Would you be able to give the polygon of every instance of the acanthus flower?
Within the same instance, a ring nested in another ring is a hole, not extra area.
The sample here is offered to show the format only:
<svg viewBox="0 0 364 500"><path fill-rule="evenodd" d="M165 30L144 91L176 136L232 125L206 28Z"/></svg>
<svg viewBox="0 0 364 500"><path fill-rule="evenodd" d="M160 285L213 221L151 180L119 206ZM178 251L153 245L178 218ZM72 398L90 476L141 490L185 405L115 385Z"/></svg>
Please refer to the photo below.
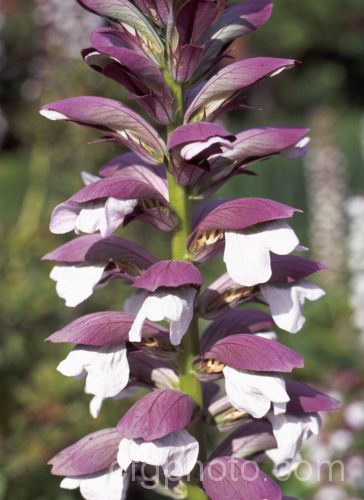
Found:
<svg viewBox="0 0 364 500"><path fill-rule="evenodd" d="M61 483L61 488L73 490L79 488L82 495L86 500L104 500L105 494L109 500L125 500L129 481L128 474L123 473L121 469L116 465L117 450L120 442L120 438L119 434L115 428L110 428L95 432L85 437L56 455L49 463L52 467L52 474L59 476L65 476Z"/></svg>
<svg viewBox="0 0 364 500"><path fill-rule="evenodd" d="M232 280L227 273L223 275L208 287L200 296L198 309L203 317L210 318L218 317L229 309L233 309L241 304L256 301L266 303L270 308L273 320L281 328L291 333L296 333L301 329L305 321L302 310L305 300L316 300L324 295L323 289L305 279L309 275L325 269L325 265L294 255L281 256L271 255L272 275L269 281L254 287L242 287Z"/></svg>
<svg viewBox="0 0 364 500"><path fill-rule="evenodd" d="M267 282L272 274L270 252L280 255L286 255L292 252L298 247L299 241L294 232L284 220L293 216L297 209L270 200L257 198L247 198L228 201L207 203L200 209L195 227L188 240L188 247L195 261L204 261L219 251L224 243L224 260L226 264L228 273L235 282L243 286L252 286Z"/></svg>
<svg viewBox="0 0 364 500"><path fill-rule="evenodd" d="M51 216L50 231L56 234L62 234L73 230L77 233L81 232L88 233L100 232L102 236L110 236L120 225L125 225L134 219L140 219L166 231L172 230L175 224L175 217L169 205L165 179L148 167L142 164L118 169L116 173L112 176L101 178L87 176L88 184L66 201L55 208Z"/></svg>
<svg viewBox="0 0 364 500"><path fill-rule="evenodd" d="M303 367L303 358L298 354L275 341L250 334L237 334L218 341L203 354L200 369L202 373L223 374L225 379L225 387L228 398L233 406L238 410L251 414L254 418L260 418L267 414L273 404L274 414L284 413L289 397L285 388L285 382L279 372L290 372L295 368Z"/></svg>
<svg viewBox="0 0 364 500"><path fill-rule="evenodd" d="M157 261L154 257L137 245L120 237L112 236L105 238L95 235L90 235L76 238L44 256L43 260L58 262L52 269L50 277L57 282L56 288L58 295L66 301L66 306L75 307L91 296L95 288L103 287L112 279L121 278L131 281Z"/></svg>
<svg viewBox="0 0 364 500"><path fill-rule="evenodd" d="M194 311L194 303L198 288L202 283L202 278L199 272L193 265L180 261L160 261L152 266L134 282L133 286L142 290L129 300L126 305L127 310L137 316L129 333L129 341L137 342L141 340L141 328L146 318L154 321L161 321L165 319L170 320L170 337L172 345L179 345L192 320Z"/></svg>
<svg viewBox="0 0 364 500"><path fill-rule="evenodd" d="M198 441L186 431L185 427L190 424L193 417L194 405L192 400L180 391L167 390L165 391L156 391L139 400L122 418L119 422L117 428L122 438L119 446L118 457L118 462L122 470L127 471L132 462L143 462L148 464L162 467L166 476L184 476L190 473L197 462L199 447Z"/></svg>
<svg viewBox="0 0 364 500"><path fill-rule="evenodd" d="M74 377L78 379L86 378L85 393L93 395L90 405L90 412L94 419L98 417L104 399L112 397L117 399L129 382L130 371L128 359L128 350L126 345L130 328L135 318L127 313L107 312L92 314L79 318L49 337L49 341L58 343L62 342L73 343L77 345L58 366L58 371L67 377ZM149 322L144 322L142 335L146 337L153 335L166 335L164 329Z"/></svg>

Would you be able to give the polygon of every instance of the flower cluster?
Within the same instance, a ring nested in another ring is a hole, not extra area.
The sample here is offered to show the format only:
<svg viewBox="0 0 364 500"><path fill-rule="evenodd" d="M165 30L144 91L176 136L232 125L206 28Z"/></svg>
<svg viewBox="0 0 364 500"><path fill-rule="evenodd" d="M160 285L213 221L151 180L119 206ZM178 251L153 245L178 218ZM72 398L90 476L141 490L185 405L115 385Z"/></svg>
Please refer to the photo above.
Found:
<svg viewBox="0 0 364 500"><path fill-rule="evenodd" d="M148 390L121 418L115 428L100 430L77 442L51 459L53 475L65 476L60 487L80 490L84 498L118 500L125 498L129 481L147 478L163 494L177 498L187 498L281 500L281 488L261 470L254 458L270 458L277 478L290 473L299 464L301 442L319 431L320 419L318 412L334 410L336 402L316 389L283 376L304 365L302 356L278 342L272 324L294 334L304 326L303 306L306 300L316 300L325 293L306 278L325 267L293 253L305 250L287 221L299 210L270 199L204 200L236 175L252 174L253 163L277 155L295 159L305 153L308 141L306 128L260 127L235 134L212 122L226 111L240 107L243 91L260 80L295 66L295 60L260 57L233 62L214 74L214 68L225 56L230 45L236 38L251 32L270 19L272 0L252 0L228 8L222 0L77 0L84 8L106 19L111 27L98 29L91 34L91 46L81 53L87 65L122 85L155 126L121 102L105 98L85 96L45 104L40 113L51 120L65 120L100 131L100 141L113 141L131 150L103 165L98 176L82 172L83 188L53 210L50 227L52 233L85 233L43 257L56 263L50 275L67 306L75 307L113 279L121 279L135 290L124 306L124 311L95 312L77 319L49 337L50 342L76 345L57 368L63 375L85 380L85 392L91 395L90 414L96 419L106 398L125 399L142 387ZM134 243L112 233L137 219L171 234L171 260L160 260ZM199 267L222 253L227 272L206 288ZM206 430L209 425L220 431L233 430L214 451L206 449ZM200 317L211 321L200 341L197 322ZM203 200L190 217L190 203L194 198Z"/></svg>

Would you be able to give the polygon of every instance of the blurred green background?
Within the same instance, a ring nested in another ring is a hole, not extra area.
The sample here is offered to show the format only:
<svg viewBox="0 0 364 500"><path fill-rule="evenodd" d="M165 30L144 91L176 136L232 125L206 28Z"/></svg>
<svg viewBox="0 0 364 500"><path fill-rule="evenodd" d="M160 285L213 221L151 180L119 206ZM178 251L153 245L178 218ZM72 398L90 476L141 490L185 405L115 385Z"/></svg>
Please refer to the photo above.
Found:
<svg viewBox="0 0 364 500"><path fill-rule="evenodd" d="M111 144L87 145L94 137L92 132L61 123L52 123L40 117L38 110L42 104L61 98L85 94L122 98L126 97L117 85L92 72L80 61L79 50L88 45L88 32L98 24L98 19L82 10L74 0L1 0L0 7L0 208L1 269L0 292L1 329L0 370L0 499L19 500L70 500L79 494L60 490L58 479L50 476L46 462L53 454L88 432L114 424L124 409L122 402L107 401L99 421L93 421L88 413L88 397L83 394L83 385L60 375L55 368L69 349L42 342L48 335L77 316L97 310L121 308L127 289L115 281L76 309L67 309L56 295L53 282L48 278L49 264L40 262L40 256L69 239L49 234L48 224L52 208L82 186L78 175L82 169L96 174L102 164L121 152L119 147ZM311 247L314 256L327 262L334 268L317 280L327 288L327 298L307 307L307 325L299 335L280 334L283 341L305 355L306 367L298 376L349 401L364 399L361 391L363 346L360 333L352 321L350 274L347 263L350 220L345 211L347 199L364 194L364 0L276 0L272 20L258 32L235 45L234 54L241 56L263 55L294 58L302 62L296 69L260 84L247 95L247 103L254 108L233 114L225 124L234 130L270 124L308 126L312 129L313 145L311 153L305 161L274 159L257 166L258 177L243 177L226 185L218 196L266 196L305 209L305 214L296 217L295 226L303 244ZM157 255L168 256L168 238L155 235L154 231L138 222L123 232ZM285 485L285 493L313 499L318 485L291 481ZM347 483L343 498L364 498L363 485ZM353 445L345 451L345 456L362 455L363 439L356 433ZM345 426L340 415L334 415L326 424L328 429ZM143 498L140 493L129 498Z"/></svg>

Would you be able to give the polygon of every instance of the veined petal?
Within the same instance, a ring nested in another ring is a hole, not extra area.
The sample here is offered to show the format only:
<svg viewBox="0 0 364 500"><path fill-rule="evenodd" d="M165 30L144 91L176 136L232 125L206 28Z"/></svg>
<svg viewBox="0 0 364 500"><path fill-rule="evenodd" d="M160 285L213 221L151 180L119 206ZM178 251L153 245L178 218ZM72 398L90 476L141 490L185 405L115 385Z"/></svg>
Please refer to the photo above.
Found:
<svg viewBox="0 0 364 500"><path fill-rule="evenodd" d="M84 7L97 15L105 17L113 24L119 27L121 26L134 36L137 35L140 40L141 47L145 50L149 57L159 59L163 51L163 46L161 41L152 26L137 7L128 0L118 0L111 2L108 0L76 0Z"/></svg>
<svg viewBox="0 0 364 500"><path fill-rule="evenodd" d="M165 153L165 145L155 129L136 113L118 101L94 96L82 96L80 97L70 98L48 104L42 107L40 113L47 118L53 120L66 120L101 131L106 134L107 139L116 141L130 148L145 159L148 163L158 164L162 161Z"/></svg>
<svg viewBox="0 0 364 500"><path fill-rule="evenodd" d="M53 268L50 274L50 278L57 282L56 289L58 296L65 300L66 306L71 307L75 307L92 295L94 288L101 279L105 268L105 264L97 264L89 266L79 265L58 265Z"/></svg>
<svg viewBox="0 0 364 500"><path fill-rule="evenodd" d="M227 395L232 405L240 411L244 411L250 414L255 418L261 418L268 413L271 406L271 402L281 403L285 403L289 401L289 397L285 389L284 379L279 375L269 375L244 372L225 366L223 370L225 381L225 386Z"/></svg>
<svg viewBox="0 0 364 500"><path fill-rule="evenodd" d="M271 310L274 321L279 327L291 333L296 333L304 326L305 319L302 313L302 308L306 299L312 301L317 300L325 295L325 292L318 286L305 280L301 280L291 285L265 285L261 287L261 292L264 298L268 303Z"/></svg>
<svg viewBox="0 0 364 500"><path fill-rule="evenodd" d="M121 438L134 439L142 439L149 442L159 439L173 432L186 428L191 422L195 408L193 400L187 395L179 391L173 390L156 390L139 399L126 413L118 423L117 427Z"/></svg>
<svg viewBox="0 0 364 500"><path fill-rule="evenodd" d="M205 465L203 473L203 485L208 495L211 500L220 500L224 499L235 500L282 500L282 493L278 485L271 480L267 475L258 468L256 463L228 456L214 459Z"/></svg>
<svg viewBox="0 0 364 500"><path fill-rule="evenodd" d="M61 483L61 488L72 490L80 487L80 493L85 500L103 500L106 498L109 500L124 500L126 496L126 492L128 485L128 479L119 468L117 468L101 473L77 478L65 477Z"/></svg>
<svg viewBox="0 0 364 500"><path fill-rule="evenodd" d="M187 109L185 115L185 122L203 120L208 121L214 118L219 110L219 108L223 108L225 103L234 98L245 88L254 84L265 77L274 75L278 72L293 67L295 63L295 60L272 58L260 58L259 57L239 61L229 65L222 69L205 83L194 98Z"/></svg>
<svg viewBox="0 0 364 500"><path fill-rule="evenodd" d="M275 464L273 471L276 477L285 477L298 467L301 458L299 452L304 440L308 439L313 434L318 434L321 422L321 420L318 414L295 416L288 414L282 415L269 415L268 417L271 422L273 429L273 433L277 442L277 448L265 451L267 455Z"/></svg>
<svg viewBox="0 0 364 500"><path fill-rule="evenodd" d="M109 428L95 432L84 437L72 445L61 451L49 461L49 465L52 465L52 475L79 478L101 473L106 470L110 470L116 459L117 452L120 441L120 435L116 428Z"/></svg>

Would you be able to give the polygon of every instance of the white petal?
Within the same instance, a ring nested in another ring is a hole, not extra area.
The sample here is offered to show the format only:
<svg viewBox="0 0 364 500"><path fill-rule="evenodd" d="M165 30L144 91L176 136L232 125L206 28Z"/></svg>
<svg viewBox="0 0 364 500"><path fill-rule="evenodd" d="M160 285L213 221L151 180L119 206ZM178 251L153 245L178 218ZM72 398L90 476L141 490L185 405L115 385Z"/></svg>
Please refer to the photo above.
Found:
<svg viewBox="0 0 364 500"><path fill-rule="evenodd" d="M101 202L92 202L85 204L81 210L77 219L75 223L75 231L90 234L97 232L100 228L101 223L104 217L105 209L105 204L102 200Z"/></svg>
<svg viewBox="0 0 364 500"><path fill-rule="evenodd" d="M202 152L209 148L211 146L215 144L219 144L229 149L232 149L232 142L219 136L214 136L216 137L212 137L205 141L201 141L190 143L184 146L181 150L181 157L187 161L191 160Z"/></svg>
<svg viewBox="0 0 364 500"><path fill-rule="evenodd" d="M111 197L107 201L105 205L104 216L100 224L100 232L103 237L109 236L124 222L124 218L133 211L139 200L119 200Z"/></svg>
<svg viewBox="0 0 364 500"><path fill-rule="evenodd" d="M85 171L82 171L81 174L81 178L83 182L86 186L94 183L100 180L102 178L94 175Z"/></svg>
<svg viewBox="0 0 364 500"><path fill-rule="evenodd" d="M257 228L244 230L239 232L229 231L225 231L225 245L224 260L226 264L228 273L234 281L244 286L251 286L268 281L272 273L270 259L270 251L280 255L285 255L290 253L295 250L299 242L298 238L288 224L283 221L275 221L264 224L262 224Z"/></svg>
<svg viewBox="0 0 364 500"><path fill-rule="evenodd" d="M169 451L169 447L161 443L161 439L151 442L146 442L141 439L124 439L120 443L118 454L118 462L124 471L129 466L131 462L141 462L156 466L162 466L167 462Z"/></svg>
<svg viewBox="0 0 364 500"><path fill-rule="evenodd" d="M270 340L277 340L277 334L273 331L268 331L266 332L256 333L255 335L259 337L264 338Z"/></svg>
<svg viewBox="0 0 364 500"><path fill-rule="evenodd" d="M81 483L81 479L73 477L66 477L61 481L60 486L61 488L71 490L79 488L79 487Z"/></svg>
<svg viewBox="0 0 364 500"><path fill-rule="evenodd" d="M163 467L166 476L184 476L189 474L193 469L198 459L199 447L199 442L185 430L180 430L169 435L161 439L164 439L170 443L170 450L167 461Z"/></svg>
<svg viewBox="0 0 364 500"><path fill-rule="evenodd" d="M193 318L194 310L194 302L197 291L191 287L183 287L178 291L178 296L174 304L175 309L174 314L170 311L167 312L166 317L171 320L170 333L171 345L179 345L183 337L187 331ZM179 300L181 308L177 305Z"/></svg>
<svg viewBox="0 0 364 500"><path fill-rule="evenodd" d="M90 364L97 355L97 351L89 347L82 347L78 346L71 350L66 358L58 365L57 370L64 375L70 377L75 377L79 378L86 375L85 367Z"/></svg>
<svg viewBox="0 0 364 500"><path fill-rule="evenodd" d="M130 457L130 449L133 443L133 441L125 438L123 438L120 443L119 445L117 457L117 462L122 470L126 471L131 464L132 463L132 459Z"/></svg>
<svg viewBox="0 0 364 500"><path fill-rule="evenodd" d="M57 282L56 289L58 296L62 298L66 301L66 306L71 307L75 307L92 295L94 288L101 279L104 272L105 264L98 264L100 265L86 266L79 265L74 266L70 265L58 265L53 268L50 275L50 278Z"/></svg>
<svg viewBox="0 0 364 500"><path fill-rule="evenodd" d="M271 251L279 255L286 255L294 251L299 244L299 241L293 229L285 222L280 220L276 220L262 225L259 229L254 231L253 236L255 241Z"/></svg>
<svg viewBox="0 0 364 500"><path fill-rule="evenodd" d="M129 380L129 366L127 358L127 352L124 342L120 344L100 347L88 346L77 346L70 352L66 359L61 362L57 368L62 374L79 378L83 376L87 375L85 389L86 393L95 395L90 404L90 413L95 418L98 416L104 399L110 397L115 397L125 388Z"/></svg>
<svg viewBox="0 0 364 500"><path fill-rule="evenodd" d="M95 395L97 397L91 403L90 408L92 416L96 418L99 413L103 399L116 396L125 388L129 380L129 366L127 358L127 351L124 344L105 346L98 350L97 354L90 364L85 367L87 374L85 389L86 393Z"/></svg>
<svg viewBox="0 0 364 500"><path fill-rule="evenodd" d="M88 476L81 480L80 487L80 492L84 499L89 500L121 500L125 499L128 485L128 480L126 476L122 474L122 471L118 468L106 473L98 475Z"/></svg>
<svg viewBox="0 0 364 500"><path fill-rule="evenodd" d="M71 203L66 202L57 206L53 211L51 218L49 229L54 234L64 234L74 230L75 224L78 217L80 211L80 207L75 205Z"/></svg>
<svg viewBox="0 0 364 500"><path fill-rule="evenodd" d="M47 109L41 109L39 112L40 114L50 120L67 120L67 117L61 113L53 110Z"/></svg>
<svg viewBox="0 0 364 500"><path fill-rule="evenodd" d="M144 290L140 290L135 293L125 300L123 307L124 311L130 314L137 315L137 314L143 303L148 296L148 292Z"/></svg>
<svg viewBox="0 0 364 500"><path fill-rule="evenodd" d="M276 324L281 328L291 333L296 333L301 329L305 321L302 311L302 307L306 299L312 301L317 300L326 294L324 291L316 285L305 280L301 280L291 285L267 285L261 286L261 292L264 298L268 303L271 310L272 316Z"/></svg>
<svg viewBox="0 0 364 500"><path fill-rule="evenodd" d="M179 378L173 370L169 368L154 368L151 373L151 379L155 386L159 389L165 390L166 389L173 389L178 387L179 383Z"/></svg>
<svg viewBox="0 0 364 500"><path fill-rule="evenodd" d="M137 314L129 332L129 341L132 342L140 342L142 338L142 330L144 322L147 317L147 312L148 304L147 302L150 297L147 297L141 306Z"/></svg>
<svg viewBox="0 0 364 500"><path fill-rule="evenodd" d="M194 467L197 461L199 449L198 442L186 430L180 430L163 437L152 442L145 442L140 439L131 440L123 439L120 444L118 454L118 462L122 469L126 470L131 462L138 462L145 463L156 466L162 466L166 475L175 476L181 476L189 474Z"/></svg>
<svg viewBox="0 0 364 500"><path fill-rule="evenodd" d="M256 242L252 234L247 234L230 231L225 231L225 247L223 259L226 265L227 271L232 280L243 286L251 286L268 281L272 273L271 269L269 249L262 246L259 241Z"/></svg>
<svg viewBox="0 0 364 500"><path fill-rule="evenodd" d="M226 365L223 370L225 381L225 387L228 398L232 405L240 411L244 411L250 414L255 418L261 418L270 410L271 402L280 403L285 403L290 400L285 388L285 384L283 378L279 375L266 375L236 370Z"/></svg>
<svg viewBox="0 0 364 500"><path fill-rule="evenodd" d="M299 451L304 440L309 438L312 433L318 434L321 421L319 416L316 414L297 416L287 414L283 415L269 415L268 417L272 424L274 436L277 442L277 448L266 452L269 458L274 462L275 466L273 472L278 477L282 477L292 472L299 465L301 457Z"/></svg>

